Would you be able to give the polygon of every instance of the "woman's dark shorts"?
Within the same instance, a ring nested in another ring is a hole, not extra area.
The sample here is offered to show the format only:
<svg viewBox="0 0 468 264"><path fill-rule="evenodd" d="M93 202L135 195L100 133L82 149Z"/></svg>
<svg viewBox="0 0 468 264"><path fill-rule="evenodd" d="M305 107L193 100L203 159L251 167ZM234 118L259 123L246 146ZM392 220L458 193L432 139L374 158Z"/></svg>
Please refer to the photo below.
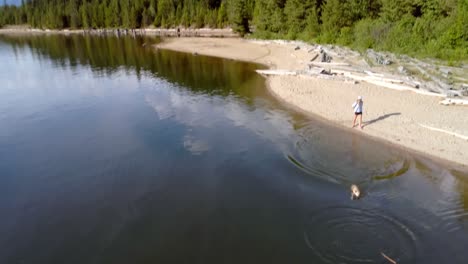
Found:
<svg viewBox="0 0 468 264"><path fill-rule="evenodd" d="M362 112L355 112L355 115L362 115Z"/></svg>

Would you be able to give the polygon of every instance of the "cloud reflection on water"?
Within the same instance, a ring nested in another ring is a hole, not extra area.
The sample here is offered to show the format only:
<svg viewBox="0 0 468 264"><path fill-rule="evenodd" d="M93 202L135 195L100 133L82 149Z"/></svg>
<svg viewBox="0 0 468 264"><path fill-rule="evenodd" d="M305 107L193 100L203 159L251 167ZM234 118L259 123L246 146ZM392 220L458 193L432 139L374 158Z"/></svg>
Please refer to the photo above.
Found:
<svg viewBox="0 0 468 264"><path fill-rule="evenodd" d="M198 133L196 137L191 131L198 129L214 129L218 126L225 126L240 127L258 136L275 144L281 149L285 151L289 145L288 142L290 137L295 137L295 131L289 115L281 111L269 111L264 109L253 107L248 107L242 99L232 95L225 97L215 96L197 93L192 93L187 89L167 82L163 80L157 80L149 84L142 85L151 88L145 89L145 102L155 110L160 120L171 119L183 124L192 129L188 129L184 138L184 145L191 150L195 149L205 151L210 149L209 142L213 140L209 133ZM227 141L234 140L229 138L223 138Z"/></svg>

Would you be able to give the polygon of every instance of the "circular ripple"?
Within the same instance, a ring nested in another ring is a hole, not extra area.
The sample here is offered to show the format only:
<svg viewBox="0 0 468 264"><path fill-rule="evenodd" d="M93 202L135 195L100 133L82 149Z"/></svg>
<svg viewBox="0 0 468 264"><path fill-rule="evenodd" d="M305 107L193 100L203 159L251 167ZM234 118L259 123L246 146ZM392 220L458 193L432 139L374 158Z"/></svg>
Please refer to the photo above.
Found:
<svg viewBox="0 0 468 264"><path fill-rule="evenodd" d="M402 176L403 175L407 172L408 172L411 166L411 162L409 160L405 159L400 162L391 163L386 166L384 174L378 175L376 175L372 178L375 180L387 180Z"/></svg>
<svg viewBox="0 0 468 264"><path fill-rule="evenodd" d="M344 207L334 207L324 209L312 216L304 232L304 239L307 246L313 250L316 255L326 263L367 263L382 262L382 252L399 262L408 263L415 259L417 255L418 241L415 235L406 225L391 217L360 209Z"/></svg>

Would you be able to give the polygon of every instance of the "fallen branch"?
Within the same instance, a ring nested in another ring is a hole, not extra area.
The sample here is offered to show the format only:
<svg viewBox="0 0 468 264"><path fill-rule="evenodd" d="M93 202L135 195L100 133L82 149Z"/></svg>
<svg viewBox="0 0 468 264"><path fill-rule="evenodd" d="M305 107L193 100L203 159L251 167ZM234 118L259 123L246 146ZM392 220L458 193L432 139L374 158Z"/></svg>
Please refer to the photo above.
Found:
<svg viewBox="0 0 468 264"><path fill-rule="evenodd" d="M319 54L315 54L315 56L309 61L314 61L318 58Z"/></svg>
<svg viewBox="0 0 468 264"><path fill-rule="evenodd" d="M382 252L381 251L381 255L390 262L394 264L397 264L397 262L386 255Z"/></svg>

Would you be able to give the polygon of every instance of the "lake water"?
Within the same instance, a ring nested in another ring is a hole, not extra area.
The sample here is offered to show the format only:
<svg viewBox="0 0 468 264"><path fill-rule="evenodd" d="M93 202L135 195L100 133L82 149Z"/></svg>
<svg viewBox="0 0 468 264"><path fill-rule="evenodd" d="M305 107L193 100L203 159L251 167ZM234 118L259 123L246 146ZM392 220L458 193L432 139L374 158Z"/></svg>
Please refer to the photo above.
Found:
<svg viewBox="0 0 468 264"><path fill-rule="evenodd" d="M214 263L389 263L381 252L400 263L468 263L468 174L465 168L440 163L334 127L291 110L276 101L267 91L263 78L255 73L259 65L153 49L149 45L158 39L68 36L0 36L0 263L61 263ZM356 201L350 201L349 185L353 183L360 185L365 197Z"/></svg>

